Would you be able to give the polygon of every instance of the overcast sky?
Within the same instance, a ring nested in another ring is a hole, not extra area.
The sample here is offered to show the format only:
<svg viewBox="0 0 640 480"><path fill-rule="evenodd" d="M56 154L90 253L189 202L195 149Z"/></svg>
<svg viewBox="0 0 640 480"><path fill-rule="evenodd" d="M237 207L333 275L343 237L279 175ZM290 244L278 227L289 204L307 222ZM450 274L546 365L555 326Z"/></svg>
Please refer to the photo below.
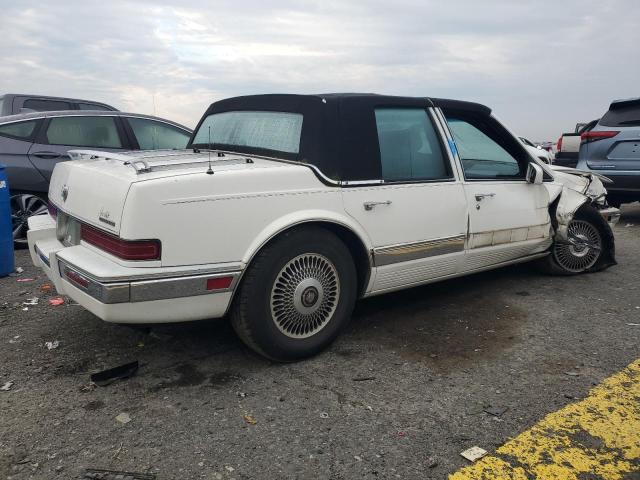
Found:
<svg viewBox="0 0 640 480"><path fill-rule="evenodd" d="M513 130L534 140L555 140L562 131L572 130L576 122L590 120L603 114L611 99L640 96L640 0L532 0L526 1L480 0L260 1L256 0L190 1L32 1L0 0L0 93L30 93L76 97L104 101L120 109L141 113L153 113L193 127L210 102L226 97L254 93L319 93L337 91L355 91L405 95L435 96L478 101L491 106L497 116Z"/></svg>

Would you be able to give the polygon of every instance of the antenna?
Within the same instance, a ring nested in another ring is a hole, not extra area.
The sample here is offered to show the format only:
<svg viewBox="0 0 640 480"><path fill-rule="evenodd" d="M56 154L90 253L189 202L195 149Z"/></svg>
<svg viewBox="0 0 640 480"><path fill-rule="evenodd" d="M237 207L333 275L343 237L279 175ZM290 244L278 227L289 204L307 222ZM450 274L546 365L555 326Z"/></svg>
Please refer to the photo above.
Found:
<svg viewBox="0 0 640 480"><path fill-rule="evenodd" d="M211 126L208 126L208 170L205 172L210 175L214 174L214 171L212 170L211 163Z"/></svg>

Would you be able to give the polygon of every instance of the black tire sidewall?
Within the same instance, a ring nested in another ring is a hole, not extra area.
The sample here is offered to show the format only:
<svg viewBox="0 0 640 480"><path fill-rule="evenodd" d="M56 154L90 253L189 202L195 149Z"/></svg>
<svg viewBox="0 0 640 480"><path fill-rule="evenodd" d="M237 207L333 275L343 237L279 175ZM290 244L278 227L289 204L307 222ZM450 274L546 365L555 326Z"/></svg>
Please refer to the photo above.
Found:
<svg viewBox="0 0 640 480"><path fill-rule="evenodd" d="M357 281L354 263L349 251L341 240L330 232L319 228L312 228L292 232L281 237L265 251L255 266L253 281L240 294L249 296L245 313L245 318L251 331L253 340L266 355L276 360L289 361L314 355L330 344L347 324L352 312L356 297ZM288 337L278 329L272 317L270 305L271 290L280 271L291 259L303 254L320 254L332 262L337 271L340 283L340 294L337 306L329 323L316 334L308 338L298 339Z"/></svg>

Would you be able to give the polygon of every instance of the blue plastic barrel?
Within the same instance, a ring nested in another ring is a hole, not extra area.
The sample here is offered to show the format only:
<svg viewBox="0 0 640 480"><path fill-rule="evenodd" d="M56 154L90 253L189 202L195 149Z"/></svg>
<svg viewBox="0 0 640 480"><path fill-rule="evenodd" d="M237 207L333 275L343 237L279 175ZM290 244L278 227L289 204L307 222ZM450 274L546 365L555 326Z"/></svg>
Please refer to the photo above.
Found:
<svg viewBox="0 0 640 480"><path fill-rule="evenodd" d="M13 272L15 268L14 260L13 235L9 189L8 182L4 166L0 164L0 277L6 276Z"/></svg>

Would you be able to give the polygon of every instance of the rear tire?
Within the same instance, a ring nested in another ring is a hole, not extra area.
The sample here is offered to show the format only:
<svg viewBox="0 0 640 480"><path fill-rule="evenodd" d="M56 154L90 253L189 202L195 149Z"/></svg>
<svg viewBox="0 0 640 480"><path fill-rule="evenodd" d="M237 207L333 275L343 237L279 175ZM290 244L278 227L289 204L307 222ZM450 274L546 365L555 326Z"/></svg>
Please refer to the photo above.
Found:
<svg viewBox="0 0 640 480"><path fill-rule="evenodd" d="M327 347L337 336L349 321L357 295L357 276L353 259L347 247L336 235L320 227L302 227L284 233L266 246L255 257L245 274L232 306L231 319L234 330L247 346L265 357L282 362L293 361L315 355Z"/></svg>
<svg viewBox="0 0 640 480"><path fill-rule="evenodd" d="M591 207L585 207L578 211L568 226L569 243L554 242L550 250L550 254L538 262L538 267L545 273L556 275L576 275L581 273L599 270L609 265L603 265L605 251L608 247L608 236L602 225L603 221L598 212Z"/></svg>
<svg viewBox="0 0 640 480"><path fill-rule="evenodd" d="M27 244L28 218L34 215L44 214L47 210L47 201L38 196L29 194L19 194L11 196L10 200L12 219L13 239L15 248L25 248Z"/></svg>

